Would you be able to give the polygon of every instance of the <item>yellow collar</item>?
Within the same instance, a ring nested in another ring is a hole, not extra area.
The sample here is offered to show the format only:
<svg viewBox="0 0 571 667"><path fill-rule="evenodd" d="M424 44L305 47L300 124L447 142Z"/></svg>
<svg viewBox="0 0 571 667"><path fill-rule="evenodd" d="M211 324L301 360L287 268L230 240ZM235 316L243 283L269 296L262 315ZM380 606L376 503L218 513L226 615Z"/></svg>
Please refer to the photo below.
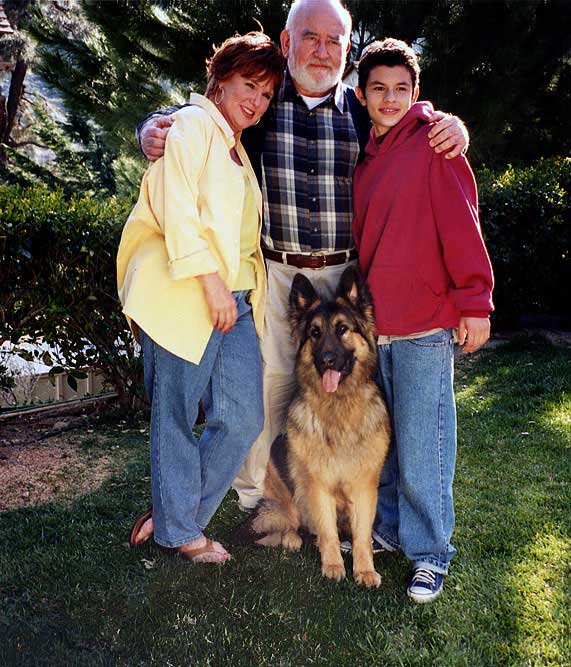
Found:
<svg viewBox="0 0 571 667"><path fill-rule="evenodd" d="M204 96L197 93L192 93L190 96L189 103L200 107L206 111L220 128L224 135L229 148L233 148L236 143L234 132L216 105L210 100Z"/></svg>

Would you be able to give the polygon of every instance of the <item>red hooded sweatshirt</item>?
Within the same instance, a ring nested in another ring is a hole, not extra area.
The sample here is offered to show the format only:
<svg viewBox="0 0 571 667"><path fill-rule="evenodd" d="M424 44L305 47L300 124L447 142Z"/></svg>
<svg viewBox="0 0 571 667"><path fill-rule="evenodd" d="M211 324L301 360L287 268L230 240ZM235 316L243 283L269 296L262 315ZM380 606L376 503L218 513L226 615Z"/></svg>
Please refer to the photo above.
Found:
<svg viewBox="0 0 571 667"><path fill-rule="evenodd" d="M430 147L427 136L431 126L427 123L433 108L429 102L414 103L400 122L379 141L372 130L364 161L356 167L353 186L354 206L353 230L361 270L373 295L377 333L385 335L405 335L437 328L457 327L461 316L487 317L493 308L491 294L493 286L492 269L479 226L476 182L469 164L463 155L448 161Z"/></svg>

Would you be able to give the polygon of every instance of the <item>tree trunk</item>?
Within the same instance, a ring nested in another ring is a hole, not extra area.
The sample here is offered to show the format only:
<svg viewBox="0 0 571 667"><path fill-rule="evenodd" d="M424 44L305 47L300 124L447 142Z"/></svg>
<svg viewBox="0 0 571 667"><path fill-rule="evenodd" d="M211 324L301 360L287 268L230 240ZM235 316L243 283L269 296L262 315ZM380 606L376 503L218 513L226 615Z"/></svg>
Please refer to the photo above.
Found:
<svg viewBox="0 0 571 667"><path fill-rule="evenodd" d="M1 142L5 144L9 145L11 139L11 135L19 106L24 90L24 80L27 72L28 64L22 60L18 60L12 73L9 92L5 110L1 113L0 122L2 122L2 129Z"/></svg>
<svg viewBox="0 0 571 667"><path fill-rule="evenodd" d="M7 125L8 119L7 111L6 106L6 98L0 94L0 166L4 166L6 161L6 154L3 139Z"/></svg>

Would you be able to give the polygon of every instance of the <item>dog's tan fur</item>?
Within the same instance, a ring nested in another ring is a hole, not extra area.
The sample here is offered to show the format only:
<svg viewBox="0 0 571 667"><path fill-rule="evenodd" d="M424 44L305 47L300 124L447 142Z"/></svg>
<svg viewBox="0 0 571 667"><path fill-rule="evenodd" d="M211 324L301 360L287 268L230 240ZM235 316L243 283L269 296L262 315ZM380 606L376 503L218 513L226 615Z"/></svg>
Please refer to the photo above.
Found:
<svg viewBox="0 0 571 667"><path fill-rule="evenodd" d="M302 527L316 535L321 557L323 576L337 580L344 578L345 570L337 531L340 526L350 529L353 541L353 573L356 581L366 586L378 586L382 580L374 568L371 544L371 532L375 514L379 476L388 448L390 435L388 413L373 377L377 362L373 328L372 310L366 289L362 284L354 284L346 295L337 297L337 303L354 310L356 320L332 308L325 313L319 310L319 299L309 307L304 324L334 331L340 326L348 327L346 333L339 337L339 344L352 353L355 361L351 371L332 394L323 390L321 376L314 362L315 342L310 335L303 340L299 323L294 319L294 331L301 345L296 362L296 374L299 390L289 409L287 424L287 480L272 456L265 480L264 502L253 524L257 532L266 534L259 542L265 545L299 549L301 542L298 530Z"/></svg>

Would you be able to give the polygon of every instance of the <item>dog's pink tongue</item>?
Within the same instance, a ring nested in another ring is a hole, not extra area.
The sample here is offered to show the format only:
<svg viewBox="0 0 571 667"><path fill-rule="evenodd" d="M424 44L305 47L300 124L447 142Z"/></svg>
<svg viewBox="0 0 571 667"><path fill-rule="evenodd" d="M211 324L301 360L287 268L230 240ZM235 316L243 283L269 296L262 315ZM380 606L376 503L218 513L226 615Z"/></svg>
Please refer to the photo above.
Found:
<svg viewBox="0 0 571 667"><path fill-rule="evenodd" d="M322 382L323 388L326 392L331 393L336 391L338 387L341 375L340 371L330 370L326 370L322 377Z"/></svg>

